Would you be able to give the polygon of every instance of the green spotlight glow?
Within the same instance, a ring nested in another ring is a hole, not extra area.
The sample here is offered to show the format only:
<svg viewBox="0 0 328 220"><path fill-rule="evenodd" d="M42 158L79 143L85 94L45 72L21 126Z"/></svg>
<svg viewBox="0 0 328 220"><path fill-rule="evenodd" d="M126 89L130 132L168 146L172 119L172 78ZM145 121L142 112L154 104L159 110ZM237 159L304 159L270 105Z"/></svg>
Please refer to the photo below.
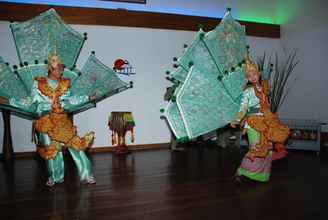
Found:
<svg viewBox="0 0 328 220"><path fill-rule="evenodd" d="M243 21L249 22L253 22L267 24L277 24L274 20L274 19L267 17L251 16L243 16L238 19L238 20Z"/></svg>

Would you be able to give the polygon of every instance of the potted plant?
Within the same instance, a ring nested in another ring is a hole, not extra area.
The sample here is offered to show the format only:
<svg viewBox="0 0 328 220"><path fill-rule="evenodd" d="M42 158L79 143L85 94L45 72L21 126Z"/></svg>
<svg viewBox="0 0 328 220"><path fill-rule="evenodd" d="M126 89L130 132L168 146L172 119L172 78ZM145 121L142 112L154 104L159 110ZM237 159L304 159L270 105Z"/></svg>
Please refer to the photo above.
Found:
<svg viewBox="0 0 328 220"><path fill-rule="evenodd" d="M258 67L262 72L262 78L270 80L270 92L269 99L271 106L271 112L276 113L284 102L289 93L291 86L287 87L287 83L293 73L295 68L300 61L296 58L297 53L294 51L286 54L285 59L280 60L280 57L276 51L273 58L272 53L269 57L265 52L261 57L258 57L257 62Z"/></svg>

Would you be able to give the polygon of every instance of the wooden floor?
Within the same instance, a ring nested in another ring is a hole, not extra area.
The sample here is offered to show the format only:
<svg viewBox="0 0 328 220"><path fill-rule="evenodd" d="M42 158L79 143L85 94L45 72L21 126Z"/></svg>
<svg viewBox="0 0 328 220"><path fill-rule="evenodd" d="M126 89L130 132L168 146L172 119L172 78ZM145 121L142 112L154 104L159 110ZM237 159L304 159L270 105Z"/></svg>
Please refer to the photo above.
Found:
<svg viewBox="0 0 328 220"><path fill-rule="evenodd" d="M198 148L190 148L184 152L171 152L167 150L146 151L136 152L124 158L118 158L109 153L93 154L92 157L97 184L93 186L80 185L76 171L70 158L66 158L66 173L65 182L51 189L44 186L46 176L44 163L37 159L20 159L8 164L0 162L0 220L19 219L99 219L114 220L119 219L126 220L143 219L166 220L249 219L275 220L288 219L328 219L328 160L311 153L305 153L291 152L287 160L274 163L270 182L264 184L252 182L238 184L233 181L233 176L243 153L239 149L233 148L223 150L216 147L202 149Z"/></svg>

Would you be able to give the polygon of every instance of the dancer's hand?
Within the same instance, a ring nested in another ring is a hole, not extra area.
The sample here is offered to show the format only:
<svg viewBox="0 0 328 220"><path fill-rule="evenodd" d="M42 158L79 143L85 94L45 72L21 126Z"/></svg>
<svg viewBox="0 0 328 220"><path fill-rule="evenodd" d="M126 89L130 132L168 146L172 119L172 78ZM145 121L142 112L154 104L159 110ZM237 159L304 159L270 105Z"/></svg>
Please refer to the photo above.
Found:
<svg viewBox="0 0 328 220"><path fill-rule="evenodd" d="M3 97L0 96L0 104L8 104L9 102L7 98Z"/></svg>
<svg viewBox="0 0 328 220"><path fill-rule="evenodd" d="M89 95L89 99L91 102L95 101L96 98L95 95L91 95L90 97Z"/></svg>
<svg viewBox="0 0 328 220"><path fill-rule="evenodd" d="M96 92L95 94L94 94L90 96L89 95L89 99L92 103L93 102L96 100L97 96Z"/></svg>

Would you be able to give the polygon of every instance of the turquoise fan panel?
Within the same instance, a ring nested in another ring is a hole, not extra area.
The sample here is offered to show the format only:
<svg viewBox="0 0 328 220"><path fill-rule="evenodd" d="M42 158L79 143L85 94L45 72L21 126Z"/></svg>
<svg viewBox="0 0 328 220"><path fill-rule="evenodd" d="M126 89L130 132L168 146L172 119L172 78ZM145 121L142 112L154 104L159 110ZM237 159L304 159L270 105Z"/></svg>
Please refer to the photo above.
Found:
<svg viewBox="0 0 328 220"><path fill-rule="evenodd" d="M207 33L204 38L205 43L213 57L219 68L222 73L226 71L230 72L232 68L238 66L244 59L247 52L246 47L246 43L245 28L233 19L230 13L227 13L224 17L219 25L213 30Z"/></svg>
<svg viewBox="0 0 328 220"><path fill-rule="evenodd" d="M91 54L83 67L81 71L82 74L76 80L73 85L71 90L74 95L81 95L85 94L92 95L96 94L99 97L107 97L129 88L129 84L128 84L123 81L117 76L116 72L111 69L105 65L93 55Z"/></svg>
<svg viewBox="0 0 328 220"><path fill-rule="evenodd" d="M69 26L64 23L54 9L51 9L30 20L23 22L16 22L10 25L14 38L20 63L28 62L29 64L34 63L36 59L41 62L48 59L49 54L53 53L57 53L61 58L67 68L70 68L74 66L84 42L84 36L74 30Z"/></svg>
<svg viewBox="0 0 328 220"><path fill-rule="evenodd" d="M179 82L179 86L175 92L174 102L169 102L165 114L171 128L178 139L185 138L186 133L188 139L193 139L217 129L225 126L235 118L238 112L244 87L246 86L244 59L247 53L246 44L245 28L233 19L228 11L218 26L213 30L206 33L201 30L197 33L192 43L178 59L179 67L169 75L174 79L174 83Z"/></svg>
<svg viewBox="0 0 328 220"><path fill-rule="evenodd" d="M8 99L15 97L15 98L19 99L23 99L27 97L28 97L29 93L28 91L22 82L19 78L10 68L4 61L1 56L0 59L0 96L4 97ZM36 117L35 110L35 106L31 106L30 108L20 109L14 107L6 104L0 104L0 108L10 110L17 113L18 114L23 117L31 119L32 118Z"/></svg>
<svg viewBox="0 0 328 220"><path fill-rule="evenodd" d="M23 98L27 96L29 94L25 87L22 83L18 76L14 74L14 73L1 57L0 58L0 96L2 96L8 98L16 97L19 98Z"/></svg>
<svg viewBox="0 0 328 220"><path fill-rule="evenodd" d="M183 120L179 110L176 102L174 102L170 101L167 106L165 110L166 117L169 124L174 134L180 139L187 137L188 137L186 129L184 125L185 124L180 122Z"/></svg>
<svg viewBox="0 0 328 220"><path fill-rule="evenodd" d="M91 54L80 72L82 73L74 82L71 89L72 94L77 95L96 95L96 102L106 98L130 88L130 85L121 80L114 71L105 65L92 54ZM94 107L94 103L88 103L82 106L77 106L69 111L75 113L83 111L89 108Z"/></svg>
<svg viewBox="0 0 328 220"><path fill-rule="evenodd" d="M177 103L183 119L184 124L187 130L188 135L190 139L194 138L224 126L232 120L237 114L239 107L239 103L235 103L229 95L225 92L224 88L218 85L218 80L213 74L209 74L205 72L200 72L200 70L196 68L192 68L189 73L187 78L177 96Z"/></svg>

